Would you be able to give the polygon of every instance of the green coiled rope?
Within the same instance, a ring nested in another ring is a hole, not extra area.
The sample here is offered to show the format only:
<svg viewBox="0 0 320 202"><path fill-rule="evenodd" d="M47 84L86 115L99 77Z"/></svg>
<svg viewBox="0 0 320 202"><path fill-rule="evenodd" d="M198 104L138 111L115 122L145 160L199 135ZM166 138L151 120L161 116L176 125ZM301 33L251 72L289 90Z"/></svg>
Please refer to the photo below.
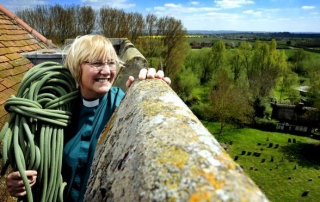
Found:
<svg viewBox="0 0 320 202"><path fill-rule="evenodd" d="M26 199L30 202L36 201L49 202L63 201L63 191L66 184L63 180L61 174L64 133L64 129L69 123L71 118L72 102L78 95L75 82L68 69L58 63L52 62L45 62L31 68L24 76L16 96L12 95L5 103L4 107L10 114L9 120L5 124L0 133L0 141L3 141L3 149L2 153L3 159L3 167L1 172L2 176L6 171L9 165L15 170L19 171L25 186L27 194L24 199L19 199L19 201ZM24 170L37 170L37 181L32 190L25 174Z"/></svg>

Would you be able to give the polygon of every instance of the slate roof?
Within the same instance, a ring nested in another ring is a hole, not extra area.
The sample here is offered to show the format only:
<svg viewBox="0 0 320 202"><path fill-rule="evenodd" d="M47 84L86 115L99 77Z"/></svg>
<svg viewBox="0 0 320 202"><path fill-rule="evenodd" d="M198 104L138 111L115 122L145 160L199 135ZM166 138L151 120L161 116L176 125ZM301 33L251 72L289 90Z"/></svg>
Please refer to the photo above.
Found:
<svg viewBox="0 0 320 202"><path fill-rule="evenodd" d="M8 117L8 113L4 110L3 106L7 98L11 95L15 95L25 72L29 69L34 66L31 61L24 57L20 53L33 51L46 48L47 45L43 42L38 40L35 36L31 34L21 25L14 19L11 18L6 14L7 10L3 12L3 6L1 6L0 13L0 129Z"/></svg>

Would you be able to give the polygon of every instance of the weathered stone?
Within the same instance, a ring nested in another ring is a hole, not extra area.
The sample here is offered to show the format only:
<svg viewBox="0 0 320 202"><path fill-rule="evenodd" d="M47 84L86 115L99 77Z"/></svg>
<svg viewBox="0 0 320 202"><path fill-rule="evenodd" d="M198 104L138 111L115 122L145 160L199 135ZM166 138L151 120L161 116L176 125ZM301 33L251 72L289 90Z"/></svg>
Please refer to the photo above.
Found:
<svg viewBox="0 0 320 202"><path fill-rule="evenodd" d="M124 99L110 120L100 138L98 143L85 197L85 201L202 201L206 200L213 201L268 201L266 197L250 178L246 175L238 164L234 162L216 140L191 111L167 84L161 80L154 79L136 82L129 88Z"/></svg>

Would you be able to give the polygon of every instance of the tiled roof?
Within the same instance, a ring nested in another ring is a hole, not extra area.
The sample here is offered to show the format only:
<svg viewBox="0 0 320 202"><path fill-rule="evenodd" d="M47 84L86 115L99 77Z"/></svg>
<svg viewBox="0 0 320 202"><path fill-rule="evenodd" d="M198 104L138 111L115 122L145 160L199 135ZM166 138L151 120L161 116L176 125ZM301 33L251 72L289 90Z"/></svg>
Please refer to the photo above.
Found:
<svg viewBox="0 0 320 202"><path fill-rule="evenodd" d="M20 54L20 53L33 51L41 49L47 48L45 43L41 42L35 37L31 34L22 26L13 19L6 14L0 10L0 129L2 127L8 117L8 115L3 106L7 98L8 98L12 95L15 95L25 72L33 66L32 62Z"/></svg>

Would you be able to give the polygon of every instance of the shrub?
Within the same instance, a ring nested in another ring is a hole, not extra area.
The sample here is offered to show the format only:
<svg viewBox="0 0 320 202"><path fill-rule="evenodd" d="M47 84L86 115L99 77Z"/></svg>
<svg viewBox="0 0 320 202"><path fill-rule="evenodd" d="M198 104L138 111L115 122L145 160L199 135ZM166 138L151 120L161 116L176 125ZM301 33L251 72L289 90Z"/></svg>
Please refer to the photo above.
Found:
<svg viewBox="0 0 320 202"><path fill-rule="evenodd" d="M212 120L212 116L209 109L209 106L202 104L198 104L200 105L192 105L190 108L192 112L196 115L198 119L206 121L210 121Z"/></svg>
<svg viewBox="0 0 320 202"><path fill-rule="evenodd" d="M255 128L266 131L276 131L277 126L278 122L276 120L261 118L257 118L255 119L254 128Z"/></svg>

